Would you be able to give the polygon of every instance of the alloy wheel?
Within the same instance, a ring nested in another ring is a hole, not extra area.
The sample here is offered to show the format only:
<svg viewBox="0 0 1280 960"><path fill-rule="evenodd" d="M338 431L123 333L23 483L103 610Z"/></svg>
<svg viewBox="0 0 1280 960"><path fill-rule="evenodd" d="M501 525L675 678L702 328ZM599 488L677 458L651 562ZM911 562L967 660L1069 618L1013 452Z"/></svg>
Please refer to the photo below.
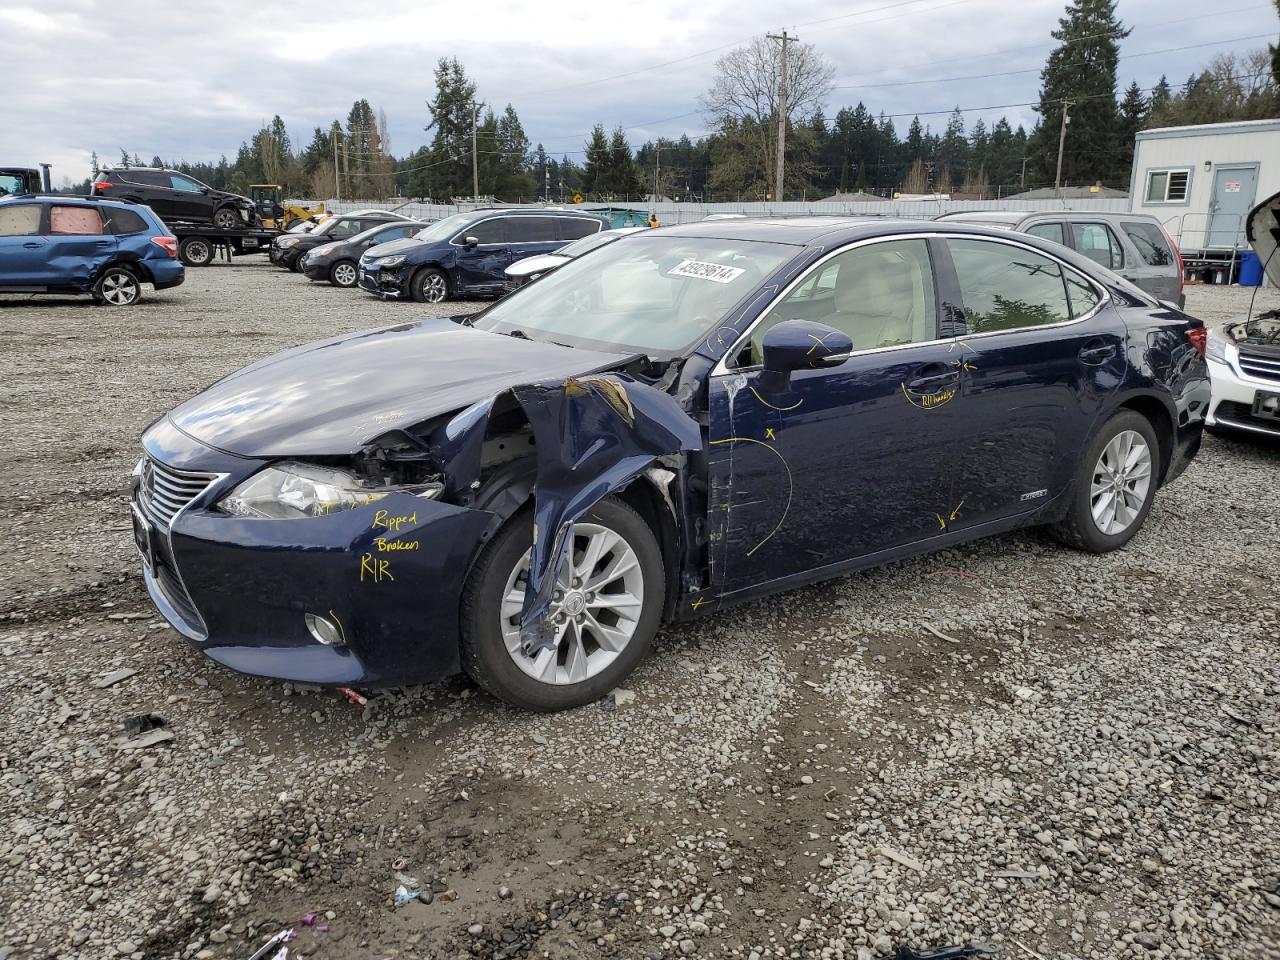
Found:
<svg viewBox="0 0 1280 960"><path fill-rule="evenodd" d="M352 264L346 263L340 263L334 268L333 275L334 280L338 285L346 287L354 285L356 281L356 269Z"/></svg>
<svg viewBox="0 0 1280 960"><path fill-rule="evenodd" d="M1119 433L1105 446L1093 471L1090 495L1092 519L1098 530L1105 535L1113 536L1124 532L1135 522L1142 510L1150 491L1152 475L1152 454L1146 440L1136 431L1126 430Z"/></svg>
<svg viewBox="0 0 1280 960"><path fill-rule="evenodd" d="M423 301L430 303L439 303L445 300L447 292L446 280L441 274L431 273L426 276L422 282Z"/></svg>
<svg viewBox="0 0 1280 960"><path fill-rule="evenodd" d="M101 287L101 294L104 300L112 305L123 306L131 304L138 296L138 286L136 281L126 273L116 272L107 276L103 281Z"/></svg>
<svg viewBox="0 0 1280 960"><path fill-rule="evenodd" d="M530 554L526 552L508 577L500 612L500 629L508 653L519 669L539 682L555 685L577 684L602 672L623 652L635 633L644 605L644 577L638 556L627 540L611 529L598 524L580 523L574 525L571 556L559 578L548 615L556 630L554 646L529 657L522 651L519 624L528 578Z"/></svg>
<svg viewBox="0 0 1280 960"><path fill-rule="evenodd" d="M224 208L216 213L214 219L214 225L221 229L232 229L240 226L240 219L236 212L229 208Z"/></svg>

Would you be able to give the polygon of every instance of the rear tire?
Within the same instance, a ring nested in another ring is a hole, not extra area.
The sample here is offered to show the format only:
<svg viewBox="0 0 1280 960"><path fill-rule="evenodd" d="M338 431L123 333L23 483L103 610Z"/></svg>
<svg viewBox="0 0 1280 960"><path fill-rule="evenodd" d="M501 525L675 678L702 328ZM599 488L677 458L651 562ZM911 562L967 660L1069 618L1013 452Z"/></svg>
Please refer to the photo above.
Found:
<svg viewBox="0 0 1280 960"><path fill-rule="evenodd" d="M233 206L224 206L215 211L212 220L213 225L220 229L238 229L244 226L244 221L239 212Z"/></svg>
<svg viewBox="0 0 1280 960"><path fill-rule="evenodd" d="M109 306L131 306L141 298L141 285L135 274L127 268L119 266L112 266L105 269L94 284L92 290L93 299L99 304Z"/></svg>
<svg viewBox="0 0 1280 960"><path fill-rule="evenodd" d="M411 295L416 302L433 303L440 303L449 299L450 293L448 278L441 270L433 267L425 267L418 271L411 280Z"/></svg>
<svg viewBox="0 0 1280 960"><path fill-rule="evenodd" d="M208 240L202 237L188 237L180 243L178 251L181 262L187 266L198 267L206 266L213 261L215 253L213 244Z"/></svg>
<svg viewBox="0 0 1280 960"><path fill-rule="evenodd" d="M358 278L356 265L352 260L342 259L332 265L329 271L329 282L335 286L343 288L351 288L356 286Z"/></svg>
<svg viewBox="0 0 1280 960"><path fill-rule="evenodd" d="M574 527L581 549L575 548L574 561L581 564L593 563L589 552L596 536L605 535L592 570L567 571L561 601L553 609L565 615L556 650L528 658L518 648L512 651L513 635L518 638L519 605L523 589L519 574L533 542L533 510L527 506L516 514L485 547L464 588L461 606L461 657L464 670L492 695L522 709L549 713L599 700L626 679L647 653L658 627L664 603L665 582L660 548L652 531L636 511L617 498L609 497L596 504ZM577 600L586 601L581 620L567 612L581 607ZM581 573L579 588L572 588L572 574Z"/></svg>
<svg viewBox="0 0 1280 960"><path fill-rule="evenodd" d="M1158 438L1150 421L1134 410L1121 410L1111 417L1097 433L1085 451L1076 476L1067 516L1053 528L1054 535L1064 544L1090 553L1105 553L1121 548L1131 540L1143 526L1153 504L1162 460Z"/></svg>

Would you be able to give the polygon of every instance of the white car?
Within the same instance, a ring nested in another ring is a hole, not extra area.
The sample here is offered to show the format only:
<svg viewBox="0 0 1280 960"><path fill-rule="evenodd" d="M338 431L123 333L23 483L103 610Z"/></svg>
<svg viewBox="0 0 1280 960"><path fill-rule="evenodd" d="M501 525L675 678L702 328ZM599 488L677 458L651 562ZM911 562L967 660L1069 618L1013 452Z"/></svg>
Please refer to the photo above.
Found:
<svg viewBox="0 0 1280 960"><path fill-rule="evenodd" d="M590 251L614 242L623 236L651 229L647 227L626 227L598 232L581 238L566 245L553 253L537 254L517 261L505 269L505 285L508 292L537 278Z"/></svg>
<svg viewBox="0 0 1280 960"><path fill-rule="evenodd" d="M1212 430L1241 431L1280 438L1280 308L1248 317L1238 318L1209 329L1205 348L1213 390L1206 424ZM1276 194L1255 208L1249 216L1246 234L1256 255L1261 259L1266 282L1280 289L1280 257L1276 254L1280 241L1280 194Z"/></svg>

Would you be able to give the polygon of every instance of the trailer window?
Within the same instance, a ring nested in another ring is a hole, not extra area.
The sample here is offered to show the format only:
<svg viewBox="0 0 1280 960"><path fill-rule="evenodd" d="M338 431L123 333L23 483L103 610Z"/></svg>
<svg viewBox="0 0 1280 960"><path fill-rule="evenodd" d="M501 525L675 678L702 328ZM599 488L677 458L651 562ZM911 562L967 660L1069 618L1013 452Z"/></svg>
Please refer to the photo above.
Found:
<svg viewBox="0 0 1280 960"><path fill-rule="evenodd" d="M1189 167L1180 169L1148 170L1145 198L1145 203L1183 203L1187 201L1190 173Z"/></svg>

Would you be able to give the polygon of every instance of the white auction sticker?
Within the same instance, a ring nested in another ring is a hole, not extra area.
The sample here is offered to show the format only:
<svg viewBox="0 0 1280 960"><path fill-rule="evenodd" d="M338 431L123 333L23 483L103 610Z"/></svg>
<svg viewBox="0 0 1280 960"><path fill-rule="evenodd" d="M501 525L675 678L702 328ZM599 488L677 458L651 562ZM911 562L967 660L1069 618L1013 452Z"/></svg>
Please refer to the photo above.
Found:
<svg viewBox="0 0 1280 960"><path fill-rule="evenodd" d="M719 283L730 283L746 271L742 269L714 263L687 259L668 271L668 275L694 278L708 280Z"/></svg>

